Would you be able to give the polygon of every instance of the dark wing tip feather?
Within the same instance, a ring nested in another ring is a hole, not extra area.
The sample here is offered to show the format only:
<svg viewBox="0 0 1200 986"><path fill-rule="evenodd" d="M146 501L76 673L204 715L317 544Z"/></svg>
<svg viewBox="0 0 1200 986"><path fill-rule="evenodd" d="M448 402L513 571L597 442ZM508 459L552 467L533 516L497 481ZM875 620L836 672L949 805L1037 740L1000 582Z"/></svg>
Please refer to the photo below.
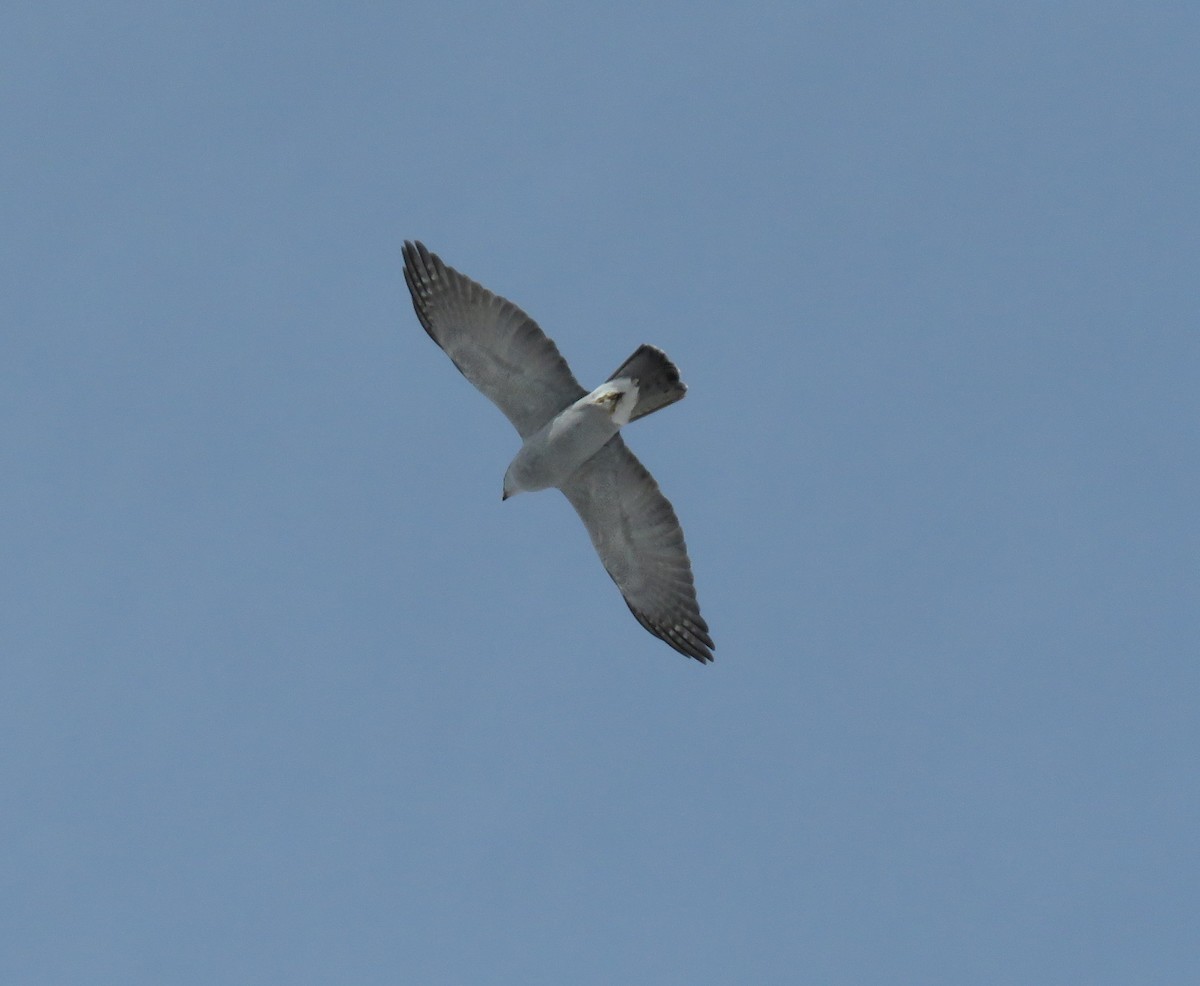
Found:
<svg viewBox="0 0 1200 986"><path fill-rule="evenodd" d="M404 276L411 295L414 310L423 328L437 343L430 317L430 310L436 282L439 275L439 265L436 257L419 241L406 241L402 250L404 262Z"/></svg>
<svg viewBox="0 0 1200 986"><path fill-rule="evenodd" d="M713 662L715 646L708 631L705 621L697 614L694 619L686 616L667 625L661 624L636 609L626 600L627 605L635 618L644 629L665 642L675 650L704 664Z"/></svg>

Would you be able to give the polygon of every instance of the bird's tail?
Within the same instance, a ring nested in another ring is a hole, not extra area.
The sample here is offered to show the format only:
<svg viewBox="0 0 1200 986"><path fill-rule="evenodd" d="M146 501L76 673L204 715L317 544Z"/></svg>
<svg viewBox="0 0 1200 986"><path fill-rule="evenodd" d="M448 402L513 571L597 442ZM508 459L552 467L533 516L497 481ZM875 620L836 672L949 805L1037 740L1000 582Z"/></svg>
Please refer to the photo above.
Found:
<svg viewBox="0 0 1200 986"><path fill-rule="evenodd" d="M687 389L680 379L679 371L662 350L650 345L645 344L639 347L607 380L631 379L638 388L637 402L629 420L635 420L678 401L684 397Z"/></svg>

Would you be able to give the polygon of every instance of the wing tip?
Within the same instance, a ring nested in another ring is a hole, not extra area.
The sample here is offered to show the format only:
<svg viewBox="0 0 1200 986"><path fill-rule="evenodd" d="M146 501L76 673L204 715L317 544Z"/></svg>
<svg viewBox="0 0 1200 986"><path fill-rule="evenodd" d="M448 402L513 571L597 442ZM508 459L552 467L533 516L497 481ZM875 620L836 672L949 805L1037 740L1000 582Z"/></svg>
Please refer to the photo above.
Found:
<svg viewBox="0 0 1200 986"><path fill-rule="evenodd" d="M414 310L420 323L427 333L440 347L444 348L435 331L432 319L435 295L444 280L445 268L438 256L430 252L420 240L405 240L402 249L404 265L404 279L409 290Z"/></svg>
<svg viewBox="0 0 1200 986"><path fill-rule="evenodd" d="M406 274L429 286L437 273L438 258L428 250L420 240L404 240L402 250Z"/></svg>
<svg viewBox="0 0 1200 986"><path fill-rule="evenodd" d="M715 660L713 652L716 648L707 628L707 624L697 611L694 618L690 617L665 625L660 624L637 610L626 599L626 604L641 626L656 637L662 640L676 651L703 664L709 664Z"/></svg>

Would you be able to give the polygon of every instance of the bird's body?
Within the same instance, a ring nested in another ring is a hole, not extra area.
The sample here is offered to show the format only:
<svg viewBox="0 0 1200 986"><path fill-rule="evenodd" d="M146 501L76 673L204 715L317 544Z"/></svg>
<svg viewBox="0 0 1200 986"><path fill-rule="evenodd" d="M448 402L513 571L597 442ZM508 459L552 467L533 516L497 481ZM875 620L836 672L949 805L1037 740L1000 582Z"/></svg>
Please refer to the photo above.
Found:
<svg viewBox="0 0 1200 986"><path fill-rule="evenodd" d="M573 473L614 437L629 418L637 399L638 388L631 380L622 380L604 384L557 414L544 426L526 439L505 474L502 499L507 499L518 492L536 491L559 486L568 481Z"/></svg>
<svg viewBox="0 0 1200 986"><path fill-rule="evenodd" d="M405 276L420 323L468 379L509 417L524 441L504 476L503 495L559 487L582 519L599 556L638 622L678 651L703 663L712 660L713 641L698 608L686 546L673 508L618 433L624 425L682 399L686 391L677 369L660 349L641 345L605 382L589 393L577 382L555 345L522 310L447 266L420 243L404 243Z"/></svg>

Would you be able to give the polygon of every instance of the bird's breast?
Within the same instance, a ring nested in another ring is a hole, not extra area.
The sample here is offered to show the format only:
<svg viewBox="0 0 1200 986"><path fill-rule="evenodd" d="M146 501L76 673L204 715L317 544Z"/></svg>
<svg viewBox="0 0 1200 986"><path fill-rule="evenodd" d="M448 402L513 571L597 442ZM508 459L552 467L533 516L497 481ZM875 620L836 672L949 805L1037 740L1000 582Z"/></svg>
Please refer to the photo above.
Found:
<svg viewBox="0 0 1200 986"><path fill-rule="evenodd" d="M626 393L618 393L613 401L598 401L598 397L604 396L602 387L563 410L542 428L527 439L510 466L508 475L526 492L560 486L619 431L621 420L621 402L627 398Z"/></svg>

